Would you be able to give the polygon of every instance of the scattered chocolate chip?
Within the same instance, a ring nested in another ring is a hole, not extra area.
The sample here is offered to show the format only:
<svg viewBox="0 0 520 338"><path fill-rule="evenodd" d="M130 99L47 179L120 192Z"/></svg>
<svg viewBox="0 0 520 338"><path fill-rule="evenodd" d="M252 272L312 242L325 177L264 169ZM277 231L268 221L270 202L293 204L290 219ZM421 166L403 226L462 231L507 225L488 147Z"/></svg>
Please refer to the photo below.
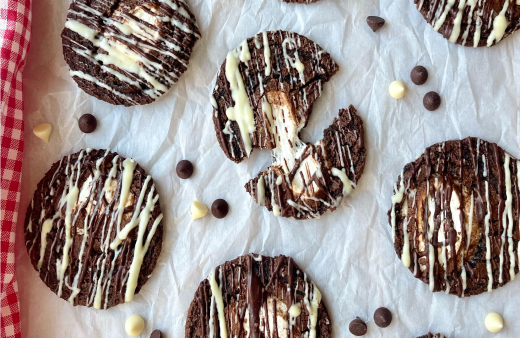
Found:
<svg viewBox="0 0 520 338"><path fill-rule="evenodd" d="M353 319L349 325L349 330L353 335L358 336L362 336L366 334L367 332L367 326L365 322L358 317L359 318Z"/></svg>
<svg viewBox="0 0 520 338"><path fill-rule="evenodd" d="M368 16L367 19L367 23L371 29L375 32L384 26L385 22L386 21L382 18L375 16Z"/></svg>
<svg viewBox="0 0 520 338"><path fill-rule="evenodd" d="M428 72L426 68L422 66L417 66L412 69L411 74L411 79L414 84L418 85L422 85L427 82L428 76Z"/></svg>
<svg viewBox="0 0 520 338"><path fill-rule="evenodd" d="M430 111L434 111L438 109L440 107L441 103L441 98L438 93L431 91L433 92L429 92L424 96L423 103L426 109Z"/></svg>
<svg viewBox="0 0 520 338"><path fill-rule="evenodd" d="M380 307L375 311L374 316L374 321L376 325L382 328L386 328L387 327L391 324L392 320L392 314L388 309L384 307Z"/></svg>
<svg viewBox="0 0 520 338"><path fill-rule="evenodd" d="M162 338L162 334L160 330L154 330L151 335L150 338Z"/></svg>
<svg viewBox="0 0 520 338"><path fill-rule="evenodd" d="M96 129L97 125L97 119L91 114L83 114L79 119L78 124L81 131L85 133L91 133Z"/></svg>
<svg viewBox="0 0 520 338"><path fill-rule="evenodd" d="M177 164L176 169L177 175L182 179L187 179L191 177L193 173L193 165L190 161L186 160L182 160Z"/></svg>
<svg viewBox="0 0 520 338"><path fill-rule="evenodd" d="M219 218L219 219L223 218L228 214L229 208L228 203L223 199L218 199L213 202L213 203L211 207L211 211L214 217Z"/></svg>

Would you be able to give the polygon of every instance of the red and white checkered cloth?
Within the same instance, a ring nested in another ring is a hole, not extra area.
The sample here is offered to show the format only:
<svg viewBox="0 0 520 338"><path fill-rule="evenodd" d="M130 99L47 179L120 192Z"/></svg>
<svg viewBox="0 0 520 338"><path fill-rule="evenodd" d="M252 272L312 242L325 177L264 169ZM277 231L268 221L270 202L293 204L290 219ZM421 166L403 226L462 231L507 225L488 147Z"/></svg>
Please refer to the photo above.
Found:
<svg viewBox="0 0 520 338"><path fill-rule="evenodd" d="M0 338L21 337L18 292L15 269L15 238L20 196L20 188L22 168L23 134L23 111L22 74L29 44L31 19L31 0L0 0L0 107L1 113L0 136L0 277Z"/></svg>

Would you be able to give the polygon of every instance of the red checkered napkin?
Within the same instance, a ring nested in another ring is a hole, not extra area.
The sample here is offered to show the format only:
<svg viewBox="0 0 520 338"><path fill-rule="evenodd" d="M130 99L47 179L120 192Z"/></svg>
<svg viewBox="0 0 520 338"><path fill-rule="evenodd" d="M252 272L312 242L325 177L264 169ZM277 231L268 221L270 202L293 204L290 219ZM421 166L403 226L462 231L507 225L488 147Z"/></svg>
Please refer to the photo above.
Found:
<svg viewBox="0 0 520 338"><path fill-rule="evenodd" d="M0 136L0 268L0 338L21 337L18 292L15 270L15 237L20 195L20 184L22 169L23 131L23 108L22 73L28 49L30 34L31 12L31 0L0 0L0 107L1 113Z"/></svg>

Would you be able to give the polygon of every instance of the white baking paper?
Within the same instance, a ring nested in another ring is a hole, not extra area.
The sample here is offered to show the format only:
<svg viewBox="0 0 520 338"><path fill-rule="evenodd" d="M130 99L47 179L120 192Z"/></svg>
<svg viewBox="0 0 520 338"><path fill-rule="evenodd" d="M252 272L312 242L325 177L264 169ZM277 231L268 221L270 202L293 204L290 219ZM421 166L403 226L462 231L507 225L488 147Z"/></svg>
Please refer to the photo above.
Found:
<svg viewBox="0 0 520 338"><path fill-rule="evenodd" d="M63 60L60 35L70 1L64 0L39 0L33 2L33 21L30 51L24 75L25 97L25 146L17 248L17 274L21 303L23 337L125 337L124 323L129 314L137 313L144 317L147 325L142 337L148 337L153 329L161 329L166 338L183 337L187 311L197 286L215 266L248 252L291 255L318 285L333 322L333 337L349 337L348 324L356 315L368 321L368 337L389 337L412 338L428 332L441 332L450 337L517 337L519 331L520 279L492 293L463 299L450 295L430 293L426 285L413 278L394 253L386 213L391 204L392 187L404 165L412 160L428 146L439 141L476 136L497 143L516 157L520 157L520 32L492 48L465 48L448 42L426 24L411 0L324 0L312 5L289 5L276 0L187 0L196 16L202 35L194 50L188 70L164 97L151 105L129 108L114 106L90 97L77 88ZM238 165L227 159L217 143L211 117L212 108L208 98L218 70L228 51L258 32L272 29L291 30L309 37L328 51L340 66L340 70L325 87L303 136L304 141L317 141L341 108L354 104L365 123L368 158L364 173L355 191L336 212L325 214L320 220L299 221L277 218L251 201L242 186L271 163L270 152L255 150L249 159ZM153 275L133 301L105 311L72 306L52 293L40 280L28 259L23 239L23 218L37 183L52 164L63 156L87 147L110 148L124 156L134 158L153 176L160 194L165 226L163 251ZM225 198L231 206L230 214L222 221L209 216L191 222L189 207L194 199L209 205L217 198ZM493 310L505 316L506 328L498 335L489 334L484 327L484 317ZM391 309L395 318L389 328L379 329L372 320L374 310L382 305ZM99 120L98 130L91 134L82 134L76 124L83 113L93 113ZM423 95L432 90L439 91L443 100L441 108L433 113L425 110L422 104ZM182 159L192 160L197 170L190 180L180 180L175 173L175 164ZM424 86L413 85L409 78L410 70L419 63L429 70L430 78ZM32 135L32 128L42 122L50 122L54 129L48 145ZM403 80L408 88L405 98L397 102L388 95L388 86L395 79ZM386 26L374 34L364 21L368 15L379 15L387 20Z"/></svg>

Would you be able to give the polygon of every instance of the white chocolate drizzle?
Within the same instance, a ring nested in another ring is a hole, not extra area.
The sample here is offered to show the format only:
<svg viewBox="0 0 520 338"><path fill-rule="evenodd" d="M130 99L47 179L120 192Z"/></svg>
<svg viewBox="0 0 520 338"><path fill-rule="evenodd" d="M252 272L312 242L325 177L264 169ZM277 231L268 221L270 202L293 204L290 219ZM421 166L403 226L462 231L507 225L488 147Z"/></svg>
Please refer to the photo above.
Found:
<svg viewBox="0 0 520 338"><path fill-rule="evenodd" d="M247 42L245 39L241 46L241 52L238 47L237 49L229 52L226 59L226 63L225 72L227 81L229 82L233 100L235 105L228 108L226 114L229 119L238 123L243 144L245 148L248 158L252 149L252 144L250 134L255 132L255 127L254 114L250 104L249 100L239 67L239 61L246 62L250 60L250 54L247 46ZM248 49L246 54L243 49Z"/></svg>
<svg viewBox="0 0 520 338"><path fill-rule="evenodd" d="M306 274L304 272L304 279L306 284L305 287L305 291L304 302L307 308L309 316L308 321L309 321L308 325L309 331L309 338L316 338L316 329L318 317L318 307L321 301L321 293L313 282L307 282Z"/></svg>
<svg viewBox="0 0 520 338"><path fill-rule="evenodd" d="M262 206L265 206L265 183L264 176L260 176L260 177L257 183L257 203Z"/></svg>
<svg viewBox="0 0 520 338"><path fill-rule="evenodd" d="M343 185L343 196L347 196L352 192L353 188L353 184L348 177L345 172L345 168L340 170L336 168L332 168L331 170L332 174L340 179Z"/></svg>
<svg viewBox="0 0 520 338"><path fill-rule="evenodd" d="M300 80L302 84L305 84L305 79L304 72L305 68L304 64L300 60L298 54L298 46L294 38L287 37L283 42L282 46L285 62L288 63L287 67L288 69L290 64L290 66L297 70L300 76ZM287 44L289 47L293 46L294 50L294 55L295 61L288 55L287 48Z"/></svg>
<svg viewBox="0 0 520 338"><path fill-rule="evenodd" d="M142 89L143 93L154 99L159 97L166 92L173 83L177 82L179 77L188 65L189 51L177 37L166 37L161 34L160 29L161 22L167 22L194 37L191 41L196 41L201 35L174 17L178 15L183 16L189 24L197 30L195 20L184 8L169 0L158 1L167 5L174 11L172 16L160 16L158 4L143 4L130 9L127 5L115 10L112 17L108 18L102 13L83 3L76 2L69 12L65 27L87 39L96 47L92 50L87 49L67 36L63 37L65 46L86 58L96 65L100 65L103 72L109 73L124 82ZM102 75L98 78L84 73L79 70L73 70L71 74L110 91L120 98L134 104L138 103L129 96L115 90L102 81ZM162 63L151 51L170 57L182 64L182 67L172 67L171 71L166 70ZM106 29L101 33L98 25L104 25ZM103 50L107 53L97 53L98 48ZM106 66L108 65L116 66L118 70ZM136 77L136 81L130 77ZM91 28L87 23L95 28Z"/></svg>
<svg viewBox="0 0 520 338"><path fill-rule="evenodd" d="M501 41L505 34L506 29L509 24L506 17L506 13L509 7L509 3L513 0L505 0L503 8L498 15L494 18L493 25L493 29L487 40L487 46L489 47L495 42Z"/></svg>
<svg viewBox="0 0 520 338"><path fill-rule="evenodd" d="M433 221L434 214L433 210L435 210L435 204L434 197L430 195L430 183L427 179L427 196L426 200L428 204L428 208L431 212L430 213L427 221L428 225L428 244L429 250L428 248L429 270L429 288L432 293L435 287L434 267L435 259L435 250L433 244L432 245L434 230L434 219Z"/></svg>
<svg viewBox="0 0 520 338"><path fill-rule="evenodd" d="M216 302L217 313L220 330L220 337L224 338L228 337L225 314L224 309L224 304L223 300L222 291L219 285L216 280L215 271L211 271L208 277L208 280L211 288L212 296L212 300L211 309L213 309L213 302ZM213 331L213 325L211 325L214 320L213 315L213 311L211 311L210 320L210 331ZM222 272L219 268L219 278L222 285ZM214 337L213 336L210 332L210 337Z"/></svg>
<svg viewBox="0 0 520 338"><path fill-rule="evenodd" d="M151 225L150 230L146 233L152 213L155 209L159 197L153 185L149 188L151 177L147 177L140 189L140 197L137 204L131 188L135 175L136 162L131 159L123 160L123 171L117 180L120 161L117 155L112 158L112 167L105 177L102 173L101 167L110 151L108 149L102 156L99 152L90 176L84 177L83 173L85 154L90 156L93 150L88 149L79 153L75 163L71 163L71 156L61 160L49 184L49 190L52 184L63 185L59 206L54 215L45 216L42 198L41 214L37 223L33 218L32 223L40 228L40 251L37 266L39 271L45 262L48 272L54 252L61 252L61 256L55 260L57 277L59 282L57 293L61 297L64 287L71 290L68 300L73 306L79 293L87 293L87 301L85 305L92 306L98 309L108 307L109 296L119 293L126 285L125 301L131 301L134 295L142 263L157 229L162 221L163 215L159 214ZM134 254L125 253L126 257L132 257L132 263L127 271L120 267L116 270L116 263L122 249L120 245L138 224L135 246L127 246ZM101 253L94 259L90 255L94 227L99 228ZM88 262L93 259L97 272L92 274L92 279L88 289L82 289L82 275L91 269ZM134 204L133 216L129 222L125 219L126 226L121 230L124 209ZM55 225L56 231L50 250L47 246L47 236ZM113 226L117 226L115 239L110 244L110 236ZM111 280L117 275L119 280L118 287L111 287ZM76 254L71 244L79 239L80 246ZM60 179L54 180L59 171L67 176L60 183ZM80 213L84 215L82 226L77 226ZM144 207L141 208L146 191L148 191ZM64 245L59 244L64 235ZM70 262L73 258L76 263L71 266ZM47 274L41 278L47 281ZM51 254L46 258L46 252Z"/></svg>
<svg viewBox="0 0 520 338"><path fill-rule="evenodd" d="M37 266L39 272L40 271L43 261L44 258L47 241L46 240L47 234L49 233L53 226L53 220L51 219L46 219L42 226L41 235L40 256Z"/></svg>
<svg viewBox="0 0 520 338"><path fill-rule="evenodd" d="M72 244L72 233L71 235L73 224L72 214L77 202L79 193L78 182L81 175L81 167L84 151L82 150L75 165L77 168L76 181L73 180L74 175L73 174L74 170L72 166L71 173L69 178L68 185L64 190L64 195L66 190L68 190L67 196L62 196L60 203L60 207L66 206L65 217L65 228L66 236L62 259L58 259L57 264L57 271L59 283L59 286L57 294L60 298L61 294L66 270L69 264L69 254ZM67 164L67 169L66 174L68 175L69 164Z"/></svg>
<svg viewBox="0 0 520 338"><path fill-rule="evenodd" d="M266 30L261 34L263 35L264 55L264 59L266 64L265 71L265 76L270 76L271 74L271 59L270 61L271 54L268 37Z"/></svg>
<svg viewBox="0 0 520 338"><path fill-rule="evenodd" d="M486 213L485 220L486 254L486 265L488 277L488 292L493 292L493 278L491 262L491 247L489 233L490 235L490 222L491 214L489 198L489 184L487 180L485 182L485 191L487 211Z"/></svg>
<svg viewBox="0 0 520 338"><path fill-rule="evenodd" d="M462 45L467 45L471 32L474 36L471 45L475 48L482 44L481 38L483 34L487 34L487 41L484 42L488 47L502 40L506 33L507 28L510 24L507 18L509 13L511 17L514 13L513 6L515 0L505 0L502 9L498 13L493 10L486 0L437 0L430 2L429 8L424 15L428 22L430 22L436 31L440 31L443 27L443 32L450 41L456 43L461 37ZM424 0L420 0L417 5L418 10L423 10ZM462 28L463 22L466 27L463 33ZM520 1L516 0L516 6L520 5ZM483 25L487 20L487 26ZM457 7L454 6L458 3Z"/></svg>
<svg viewBox="0 0 520 338"><path fill-rule="evenodd" d="M502 216L503 218L502 224L504 225L504 232L502 236L502 247L505 240L506 234L508 238L508 251L510 262L510 268L509 273L511 281L515 279L515 258L513 244L513 226L514 228L513 218L512 201L513 203L511 173L510 169L511 157L506 151L505 156L504 169L505 175L506 193L505 208ZM507 228L507 234L505 233Z"/></svg>

